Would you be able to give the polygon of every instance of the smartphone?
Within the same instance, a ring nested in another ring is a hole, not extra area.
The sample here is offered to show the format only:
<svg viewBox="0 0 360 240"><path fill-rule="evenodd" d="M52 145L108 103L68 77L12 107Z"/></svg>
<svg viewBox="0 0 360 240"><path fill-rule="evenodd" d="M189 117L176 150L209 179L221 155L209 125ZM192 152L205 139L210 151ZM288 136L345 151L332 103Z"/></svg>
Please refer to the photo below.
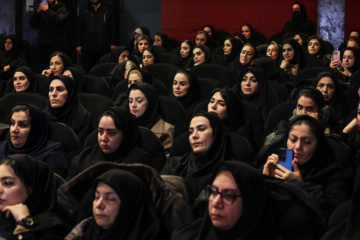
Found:
<svg viewBox="0 0 360 240"><path fill-rule="evenodd" d="M293 150L291 150L284 148L280 148L279 151L279 155L278 153L279 159L279 164L284 167L291 171L292 171L292 166L293 154Z"/></svg>
<svg viewBox="0 0 360 240"><path fill-rule="evenodd" d="M334 50L333 53L332 57L332 61L340 61L340 51ZM340 64L336 65L339 66L340 66Z"/></svg>
<svg viewBox="0 0 360 240"><path fill-rule="evenodd" d="M41 3L46 4L47 2L47 0L41 0Z"/></svg>

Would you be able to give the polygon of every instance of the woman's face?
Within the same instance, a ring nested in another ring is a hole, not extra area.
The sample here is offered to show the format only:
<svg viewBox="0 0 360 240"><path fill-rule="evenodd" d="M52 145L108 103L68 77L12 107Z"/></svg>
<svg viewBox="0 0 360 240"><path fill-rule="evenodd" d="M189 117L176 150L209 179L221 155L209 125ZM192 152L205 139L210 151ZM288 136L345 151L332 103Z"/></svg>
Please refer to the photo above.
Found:
<svg viewBox="0 0 360 240"><path fill-rule="evenodd" d="M355 63L355 59L354 54L351 50L346 50L343 55L342 64L343 62L344 67L349 68L353 67Z"/></svg>
<svg viewBox="0 0 360 240"><path fill-rule="evenodd" d="M270 44L267 49L266 55L273 60L276 60L277 59L279 55L279 51L277 47L273 44Z"/></svg>
<svg viewBox="0 0 360 240"><path fill-rule="evenodd" d="M215 92L211 98L209 103L208 104L208 112L212 112L217 114L220 119L223 120L226 118L227 114L227 108L225 100L224 100L219 91L217 92Z"/></svg>
<svg viewBox="0 0 360 240"><path fill-rule="evenodd" d="M93 201L93 215L97 225L104 229L109 229L113 224L118 214L120 205L121 204L121 200L113 188L103 182L99 182L96 189L95 193L95 197Z"/></svg>
<svg viewBox="0 0 360 240"><path fill-rule="evenodd" d="M241 85L241 90L244 95L249 95L249 96L254 94L254 93L258 92L258 82L255 76L251 71L247 71L242 80Z"/></svg>
<svg viewBox="0 0 360 240"><path fill-rule="evenodd" d="M250 46L244 46L240 54L240 60L239 60L242 66L245 66L250 65L250 64L254 57L255 52L253 48Z"/></svg>
<svg viewBox="0 0 360 240"><path fill-rule="evenodd" d="M194 62L195 62L194 66L202 64L205 62L205 53L199 48L194 48L193 53Z"/></svg>
<svg viewBox="0 0 360 240"><path fill-rule="evenodd" d="M154 63L154 56L150 51L146 50L143 52L142 61L144 66L146 66L150 65Z"/></svg>
<svg viewBox="0 0 360 240"><path fill-rule="evenodd" d="M101 149L103 153L107 154L111 154L115 152L119 147L121 144L123 140L123 133L122 131L117 129L114 122L113 118L109 116L103 116L100 120L98 126L98 142Z"/></svg>
<svg viewBox="0 0 360 240"><path fill-rule="evenodd" d="M50 83L49 90L49 96L50 104L52 108L59 108L64 106L67 100L68 96L68 92L63 82L57 79L55 79Z"/></svg>
<svg viewBox="0 0 360 240"><path fill-rule="evenodd" d="M297 103L296 110L298 114L305 114L313 117L317 119L319 118L318 114L319 110L317 105L316 104L311 98L307 98L307 97L302 96L298 99Z"/></svg>
<svg viewBox="0 0 360 240"><path fill-rule="evenodd" d="M141 54L148 46L149 48L149 43L146 39L142 39L144 40L139 41L138 45L138 49Z"/></svg>
<svg viewBox="0 0 360 240"><path fill-rule="evenodd" d="M359 49L359 47L360 47L356 41L348 41L346 48L347 46L347 48L352 47Z"/></svg>
<svg viewBox="0 0 360 240"><path fill-rule="evenodd" d="M128 50L124 50L119 56L118 59L118 63L121 63L128 60L130 54Z"/></svg>
<svg viewBox="0 0 360 240"><path fill-rule="evenodd" d="M134 89L136 90L132 90L129 94L129 104L130 112L135 115L136 118L138 118L142 116L146 110L148 105L148 100L142 91L138 89Z"/></svg>
<svg viewBox="0 0 360 240"><path fill-rule="evenodd" d="M24 73L20 72L15 72L13 79L14 80L13 85L14 83L14 88L16 92L22 92L26 90L29 87L30 83L28 79Z"/></svg>
<svg viewBox="0 0 360 240"><path fill-rule="evenodd" d="M302 47L302 43L303 43L301 36L300 38L300 35L296 34L298 35L295 35L294 40L296 40Z"/></svg>
<svg viewBox="0 0 360 240"><path fill-rule="evenodd" d="M31 191L30 189L26 187L24 183L21 180L15 173L12 167L9 166L5 164L1 164L3 165L0 165L0 211L2 211L5 207L14 205L22 203L24 203L26 200Z"/></svg>
<svg viewBox="0 0 360 240"><path fill-rule="evenodd" d="M211 28L207 27L206 26L203 30L207 32L210 37L212 37L212 32Z"/></svg>
<svg viewBox="0 0 360 240"><path fill-rule="evenodd" d="M173 95L177 98L182 97L186 95L190 87L190 85L189 80L185 74L179 73L175 75L173 83Z"/></svg>
<svg viewBox="0 0 360 240"><path fill-rule="evenodd" d="M241 34L243 34L247 40L248 39L249 39L251 34L250 30L248 26L243 26L241 29Z"/></svg>
<svg viewBox="0 0 360 240"><path fill-rule="evenodd" d="M162 40L160 36L156 35L154 37L154 41L153 45L156 46L162 46Z"/></svg>
<svg viewBox="0 0 360 240"><path fill-rule="evenodd" d="M6 51L10 51L13 47L13 45L12 40L8 38L8 39L5 40L4 47Z"/></svg>
<svg viewBox="0 0 360 240"><path fill-rule="evenodd" d="M291 44L286 43L286 44L283 45L283 56L284 60L290 61L294 58L295 54L295 52Z"/></svg>
<svg viewBox="0 0 360 240"><path fill-rule="evenodd" d="M236 197L231 205L226 205L223 201L220 194L211 193L209 197L209 202L208 206L209 216L214 227L224 230L228 230L235 226L236 222L241 218L243 206L241 197ZM231 172L226 170L227 171L220 171L216 176L212 184L211 189L219 193L227 192L228 194L241 195L235 180Z"/></svg>
<svg viewBox="0 0 360 240"><path fill-rule="evenodd" d="M309 126L305 124L300 124L302 125L293 125L289 133L287 141L287 148L293 150L294 152L294 160L297 160L299 165L301 165L309 161L313 155L316 149L317 145L317 139L313 133L312 132L310 126Z"/></svg>
<svg viewBox="0 0 360 240"><path fill-rule="evenodd" d="M196 116L191 120L189 128L189 141L193 151L196 154L203 154L207 152L212 144L214 139L213 138L213 131L207 118L202 116Z"/></svg>
<svg viewBox="0 0 360 240"><path fill-rule="evenodd" d="M332 78L326 76L322 78L318 81L316 88L322 93L322 94L324 98L325 102L329 102L333 97L335 93L335 85L332 79Z"/></svg>
<svg viewBox="0 0 360 240"><path fill-rule="evenodd" d="M206 37L207 36L203 33L201 33L197 35L196 38L196 45L205 45L207 40Z"/></svg>
<svg viewBox="0 0 360 240"><path fill-rule="evenodd" d="M321 48L321 44L318 39L311 39L308 44L308 51L310 55L317 55L319 52Z"/></svg>
<svg viewBox="0 0 360 240"><path fill-rule="evenodd" d="M52 72L54 76L58 75L62 73L65 67L64 68L64 64L62 60L59 56L55 56L51 58L50 63L50 69Z"/></svg>
<svg viewBox="0 0 360 240"><path fill-rule="evenodd" d="M187 58L189 56L190 52L190 47L187 43L183 42L181 45L180 54L182 59L183 58Z"/></svg>
<svg viewBox="0 0 360 240"><path fill-rule="evenodd" d="M224 43L223 51L225 56L228 55L230 55L232 50L232 44L230 40L225 40Z"/></svg>
<svg viewBox="0 0 360 240"><path fill-rule="evenodd" d="M142 82L142 77L138 75L140 74L134 72L135 73L130 73L130 75L128 77L128 89L132 84L136 83L138 83Z"/></svg>
<svg viewBox="0 0 360 240"><path fill-rule="evenodd" d="M15 112L13 113L11 118L10 133L10 137L12 145L16 148L20 148L24 146L26 143L30 130L31 125L29 116L24 112L22 111L18 111L20 112Z"/></svg>

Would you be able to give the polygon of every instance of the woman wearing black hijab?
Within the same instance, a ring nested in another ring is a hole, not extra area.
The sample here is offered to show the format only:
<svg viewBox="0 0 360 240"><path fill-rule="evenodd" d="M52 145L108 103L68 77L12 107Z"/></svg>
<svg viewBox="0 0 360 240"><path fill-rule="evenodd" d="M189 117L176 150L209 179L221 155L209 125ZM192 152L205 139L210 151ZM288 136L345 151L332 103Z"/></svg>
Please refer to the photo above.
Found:
<svg viewBox="0 0 360 240"><path fill-rule="evenodd" d="M46 113L50 121L60 122L65 124L69 126L75 133L78 137L81 145L85 142L85 140L88 135L92 130L91 115L81 104L78 99L77 92L77 88L76 84L74 80L67 76L62 75L58 75L51 78L49 85L49 101L48 105L46 109Z"/></svg>
<svg viewBox="0 0 360 240"><path fill-rule="evenodd" d="M49 140L49 126L47 116L38 108L29 104L15 106L12 111L11 124L8 136L7 136L5 141L0 142L0 159L2 159L13 154L23 153L31 156L50 165L54 172L55 172L62 176L66 176L67 170L65 155L61 143Z"/></svg>
<svg viewBox="0 0 360 240"><path fill-rule="evenodd" d="M244 69L252 64L254 59L258 57L257 51L255 47L251 44L247 43L243 45L243 46L238 57L236 58L235 59L231 66L231 70L233 73L235 77L236 81L241 81L241 76L243 73Z"/></svg>
<svg viewBox="0 0 360 240"><path fill-rule="evenodd" d="M240 40L234 37L227 37L224 42L223 51L228 63L231 64L235 59L235 58L239 56L241 50L243 45Z"/></svg>
<svg viewBox="0 0 360 240"><path fill-rule="evenodd" d="M207 46L199 44L193 48L192 54L192 58L189 59L188 63L187 68L192 68L192 67L206 63L215 63L215 61L212 54L210 50Z"/></svg>
<svg viewBox="0 0 360 240"><path fill-rule="evenodd" d="M130 56L130 52L128 48L129 47L123 46L119 46L110 52L109 57L104 61L107 62L121 63L124 61L128 60Z"/></svg>
<svg viewBox="0 0 360 240"><path fill-rule="evenodd" d="M159 99L157 94L154 88L150 85L143 82L139 83L132 84L128 90L129 102L129 107L130 111L136 118L138 126L146 127L152 131L157 136L164 147L165 151L168 151L172 145L174 136L174 126L164 120L161 115L161 111L159 103Z"/></svg>
<svg viewBox="0 0 360 240"><path fill-rule="evenodd" d="M77 174L89 167L99 162L107 161L123 163L141 163L151 165L147 153L143 151L140 145L140 134L135 118L127 109L119 107L114 107L104 111L100 118L98 128L98 141L95 145L84 148L80 154L74 158L67 178L72 178Z"/></svg>
<svg viewBox="0 0 360 240"><path fill-rule="evenodd" d="M306 34L310 36L314 34L314 28L313 24L307 17L307 13L306 9L304 5L298 2L294 2L292 5L292 20L288 21L283 27L282 34L289 33L289 32L296 33L302 33Z"/></svg>
<svg viewBox="0 0 360 240"><path fill-rule="evenodd" d="M282 46L280 58L280 65L279 67L284 70L287 74L291 83L293 82L295 77L300 70L304 69L307 65L307 59L303 49L300 45L295 39L290 39L290 38L283 41Z"/></svg>
<svg viewBox="0 0 360 240"><path fill-rule="evenodd" d="M345 127L346 120L352 109L349 105L350 100L346 98L344 90L339 82L339 81L334 73L327 71L318 74L318 76L312 82L312 86L318 89L322 94L324 96L325 104L333 108L335 112L339 122L341 129Z"/></svg>
<svg viewBox="0 0 360 240"><path fill-rule="evenodd" d="M194 41L190 39L185 39L181 44L179 51L174 51L173 53L180 56L182 60L182 64L185 68L188 64L189 59L191 59L193 55L193 49L195 46L196 45Z"/></svg>
<svg viewBox="0 0 360 240"><path fill-rule="evenodd" d="M276 232L274 217L275 213L272 206L272 200L266 184L261 175L254 169L246 164L235 161L227 161L217 164L211 179L211 185L207 187L208 205L208 209L203 217L194 222L175 231L172 236L172 240L182 239L186 240L195 239L199 240L203 239L210 240L237 240L274 239Z"/></svg>
<svg viewBox="0 0 360 240"><path fill-rule="evenodd" d="M192 148L192 152L180 157L174 157L168 160L161 172L163 174L169 174L183 177L188 185L190 190L190 198L196 198L204 187L211 182L210 179L213 169L216 164L232 157L233 153L230 145L230 141L225 126L217 116L217 114L199 111L193 117L190 123L189 130L189 141Z"/></svg>
<svg viewBox="0 0 360 240"><path fill-rule="evenodd" d="M263 170L263 174L288 181L293 180L300 182L311 182L322 186L324 191L324 201L323 206L330 213L341 203L347 199L350 192L351 184L345 175L344 169L340 166L335 157L335 155L325 138L324 129L318 120L308 115L300 115L292 119L289 124L286 131L283 147L294 151L292 163L292 169L287 169L279 164L279 158L277 154L273 154L269 156Z"/></svg>
<svg viewBox="0 0 360 240"><path fill-rule="evenodd" d="M66 67L64 70L63 75L67 76L71 78L75 81L77 87L77 91L78 93L83 92L83 91L85 87L85 80L84 75L81 71L76 68L72 67Z"/></svg>
<svg viewBox="0 0 360 240"><path fill-rule="evenodd" d="M264 43L266 40L265 36L261 34L255 32L255 31L251 24L245 23L240 27L240 31L245 37L247 42L251 43L252 45L256 47Z"/></svg>
<svg viewBox="0 0 360 240"><path fill-rule="evenodd" d="M13 92L30 92L34 93L37 92L37 82L35 76L35 75L32 69L26 66L23 66L16 69L14 75L13 81L14 88Z"/></svg>
<svg viewBox="0 0 360 240"><path fill-rule="evenodd" d="M267 78L261 69L255 66L249 66L244 69L243 73L240 78L240 81L236 82L233 88L234 92L237 93L239 97L245 100L252 102L258 109L262 115L264 123L265 122L269 113L274 106L279 103L278 99L276 95L269 86Z"/></svg>
<svg viewBox="0 0 360 240"><path fill-rule="evenodd" d="M27 63L25 54L23 52L20 47L19 40L15 35L8 35L4 40L2 47L1 47L3 55L3 73L2 78L3 80L7 80L11 78L14 74L14 72L18 67L23 66Z"/></svg>
<svg viewBox="0 0 360 240"><path fill-rule="evenodd" d="M219 118L223 121L226 127L229 132L233 132L246 138L250 144L256 152L260 149L260 140L257 133L260 132L260 136L262 133L262 128L249 120L245 114L243 104L240 99L235 92L228 88L217 88L213 90L209 103L208 102L207 108L208 112L213 112L217 114Z"/></svg>
<svg viewBox="0 0 360 240"><path fill-rule="evenodd" d="M93 199L92 207L93 211L92 217L84 220L79 224L81 231L75 229L64 239L68 240L75 239L98 240L105 239L120 240L140 240L163 239L161 235L162 227L161 221L158 215L157 211L149 193L141 179L128 171L118 169L114 169L106 172L94 180L92 189Z"/></svg>
<svg viewBox="0 0 360 240"><path fill-rule="evenodd" d="M190 72L186 70L180 70L174 75L173 88L172 95L180 102L186 111L188 119L192 116L194 109L200 102L198 98L199 92L199 86L195 76Z"/></svg>
<svg viewBox="0 0 360 240"><path fill-rule="evenodd" d="M65 222L56 211L57 200L56 202L57 187L55 177L48 164L39 161L25 154L16 154L7 157L0 161L0 179L2 179L0 184L2 189L1 194L2 202L0 205L0 237L7 239L63 239L65 234L69 229ZM18 195L11 194L12 189L18 189ZM9 183L12 186L9 188ZM19 198L19 195L24 197Z"/></svg>

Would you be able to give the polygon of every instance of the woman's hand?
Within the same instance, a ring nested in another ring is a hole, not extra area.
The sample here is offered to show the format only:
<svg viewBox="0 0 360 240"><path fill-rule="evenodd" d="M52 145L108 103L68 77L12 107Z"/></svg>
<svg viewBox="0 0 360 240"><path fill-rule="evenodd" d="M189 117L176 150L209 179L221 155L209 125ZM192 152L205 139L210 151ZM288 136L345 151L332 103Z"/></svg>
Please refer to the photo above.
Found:
<svg viewBox="0 0 360 240"><path fill-rule="evenodd" d="M277 154L273 154L269 156L265 165L264 164L263 174L271 177L275 177L275 173L276 167L278 164L278 156Z"/></svg>
<svg viewBox="0 0 360 240"><path fill-rule="evenodd" d="M331 59L330 66L332 68L336 68L340 66L341 64L342 63L338 60L334 61Z"/></svg>
<svg viewBox="0 0 360 240"><path fill-rule="evenodd" d="M360 121L356 118L355 118L343 129L343 133L357 132L360 131Z"/></svg>
<svg viewBox="0 0 360 240"><path fill-rule="evenodd" d="M280 68L284 69L288 67L290 63L288 63L290 62L286 60L282 60L280 67Z"/></svg>
<svg viewBox="0 0 360 240"><path fill-rule="evenodd" d="M275 173L275 177L280 179L287 180L292 180L303 181L301 173L298 167L297 162L298 161L294 160L293 159L292 164L293 171L291 171L287 169L279 164L276 165Z"/></svg>
<svg viewBox="0 0 360 240"><path fill-rule="evenodd" d="M49 76L53 73L52 72L50 69L46 69L42 71L42 75L44 75L48 77L51 77Z"/></svg>
<svg viewBox="0 0 360 240"><path fill-rule="evenodd" d="M344 71L339 70L341 74L342 73L344 76L351 77L352 73L349 71L347 67L345 67L341 62L341 65L344 70Z"/></svg>
<svg viewBox="0 0 360 240"><path fill-rule="evenodd" d="M8 65L4 66L4 67L3 71L6 72L11 68L9 67L11 66Z"/></svg>
<svg viewBox="0 0 360 240"><path fill-rule="evenodd" d="M11 213L16 222L20 221L22 219L27 216L30 216L30 212L27 206L22 203L18 204L10 206L7 206L1 211L6 212L6 218L9 218Z"/></svg>

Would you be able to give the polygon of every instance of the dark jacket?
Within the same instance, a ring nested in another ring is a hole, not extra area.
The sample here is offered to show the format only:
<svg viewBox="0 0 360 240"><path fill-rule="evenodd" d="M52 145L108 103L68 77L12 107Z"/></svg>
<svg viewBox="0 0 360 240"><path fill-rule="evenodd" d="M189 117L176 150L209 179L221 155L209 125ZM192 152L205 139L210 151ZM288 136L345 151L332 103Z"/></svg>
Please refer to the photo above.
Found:
<svg viewBox="0 0 360 240"><path fill-rule="evenodd" d="M31 18L29 23L33 28L38 29L38 39L39 45L43 45L58 46L62 47L65 41L65 35L66 19L68 15L68 12L66 8L63 3L59 3L54 6L49 8L47 11L35 12Z"/></svg>
<svg viewBox="0 0 360 240"><path fill-rule="evenodd" d="M117 45L118 35L118 30L117 17L115 13L111 7L102 3L100 7L96 11L91 4L86 7L80 11L78 22L77 31L77 46L83 46L83 51L90 52L110 52L110 45Z"/></svg>

